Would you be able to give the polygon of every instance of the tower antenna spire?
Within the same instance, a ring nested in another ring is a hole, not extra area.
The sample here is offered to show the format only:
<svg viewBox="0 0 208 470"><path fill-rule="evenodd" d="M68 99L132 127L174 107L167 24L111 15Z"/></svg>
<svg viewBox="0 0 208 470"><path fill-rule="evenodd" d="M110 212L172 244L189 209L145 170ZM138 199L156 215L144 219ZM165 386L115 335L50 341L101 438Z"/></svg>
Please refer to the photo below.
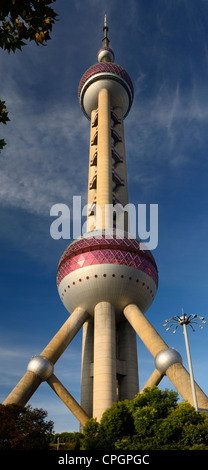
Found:
<svg viewBox="0 0 208 470"><path fill-rule="evenodd" d="M114 53L112 49L109 46L110 41L108 37L107 15L107 12L105 12L104 19L104 27L103 25L104 36L102 40L102 48L99 50L98 55L98 62L114 62Z"/></svg>
<svg viewBox="0 0 208 470"><path fill-rule="evenodd" d="M102 41L103 43L103 47L107 47L109 46L109 42L110 42L107 35L108 31L107 20L107 12L105 12L104 19L104 25L103 29L104 33L104 37Z"/></svg>

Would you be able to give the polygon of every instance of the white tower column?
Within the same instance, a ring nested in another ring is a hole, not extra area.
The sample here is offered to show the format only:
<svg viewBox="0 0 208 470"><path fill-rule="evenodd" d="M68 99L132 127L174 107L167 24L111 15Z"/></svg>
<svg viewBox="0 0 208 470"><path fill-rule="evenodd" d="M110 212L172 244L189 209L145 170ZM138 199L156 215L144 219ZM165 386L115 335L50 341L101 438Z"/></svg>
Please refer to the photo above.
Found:
<svg viewBox="0 0 208 470"><path fill-rule="evenodd" d="M85 411L89 417L92 417L93 389L93 372L92 368L93 362L93 348L94 330L93 319L89 318L83 325L82 350L82 359L81 382L81 406Z"/></svg>
<svg viewBox="0 0 208 470"><path fill-rule="evenodd" d="M125 320L117 325L118 345L118 360L124 361L125 367L125 374L118 375L118 397L119 401L126 400L124 399L132 400L139 391L138 369L137 350L136 334L134 330L127 320Z"/></svg>
<svg viewBox="0 0 208 470"><path fill-rule="evenodd" d="M101 209L98 213L96 219L96 229L106 229L110 228L110 216L106 210L106 205L112 204L112 162L111 139L111 128L110 105L110 94L108 90L103 88L99 91L98 98L98 148L97 171L97 204ZM102 220L100 219L102 214Z"/></svg>
<svg viewBox="0 0 208 470"><path fill-rule="evenodd" d="M101 419L103 413L107 408L111 407L112 403L117 401L116 392L116 341L115 318L115 312L113 306L108 302L101 302L96 305L94 313L94 372L93 395L93 417L97 417L98 421Z"/></svg>
<svg viewBox="0 0 208 470"><path fill-rule="evenodd" d="M93 181L96 177L97 169L97 142L94 146L94 139L97 132L97 127L95 126L95 122L97 114L97 109L91 111L91 124L90 137L89 160L88 185L88 205L87 228L87 232L95 230L96 224L96 215L95 208L97 200L97 195L96 184L93 185Z"/></svg>

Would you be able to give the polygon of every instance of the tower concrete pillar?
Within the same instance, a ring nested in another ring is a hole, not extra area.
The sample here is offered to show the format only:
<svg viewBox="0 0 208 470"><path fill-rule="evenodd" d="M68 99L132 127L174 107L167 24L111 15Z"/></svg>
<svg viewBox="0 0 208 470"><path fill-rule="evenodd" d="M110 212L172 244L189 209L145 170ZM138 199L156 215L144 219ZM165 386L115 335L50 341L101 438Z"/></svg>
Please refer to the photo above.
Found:
<svg viewBox="0 0 208 470"><path fill-rule="evenodd" d="M36 390L42 381L40 377L35 374L34 372L28 371L27 371L12 391L3 402L4 405L11 404L18 404L24 406L28 401Z"/></svg>
<svg viewBox="0 0 208 470"><path fill-rule="evenodd" d="M81 380L81 405L90 418L92 417L93 411L92 407L93 407L93 357L94 330L93 320L94 319L90 318L83 325L82 350L82 357Z"/></svg>
<svg viewBox="0 0 208 470"><path fill-rule="evenodd" d="M87 414L68 391L54 374L52 374L47 380L47 381L50 386L60 398L62 401L74 415L79 421L83 427L89 418Z"/></svg>
<svg viewBox="0 0 208 470"><path fill-rule="evenodd" d="M151 387L155 385L157 386L160 382L164 376L163 374L156 369L155 369L149 378L144 386L140 392L141 394L147 388Z"/></svg>
<svg viewBox="0 0 208 470"><path fill-rule="evenodd" d="M40 355L47 357L54 365L56 362L68 346L74 337L78 332L88 317L88 314L85 309L81 308L82 307L77 307L69 317L57 333L52 339Z"/></svg>
<svg viewBox="0 0 208 470"><path fill-rule="evenodd" d="M151 353L155 357L161 351L168 348L167 344L163 340L143 314L140 310L136 305L128 305L124 310L124 314L127 319L133 327ZM176 362L167 368L166 374L179 393L183 399L189 401L193 406L193 398L190 380L190 375L180 362ZM195 386L196 390L198 406L203 409L208 409L208 398L201 389L195 381Z"/></svg>
<svg viewBox="0 0 208 470"><path fill-rule="evenodd" d="M108 302L101 302L96 305L94 313L94 369L93 392L93 416L100 420L104 411L112 405L112 403L117 401L116 390L116 341L115 318L115 312L113 306Z"/></svg>
<svg viewBox="0 0 208 470"><path fill-rule="evenodd" d="M194 406L192 389L191 386L190 376L188 372L181 363L176 363L169 367L166 372L167 376L180 394L184 400L186 400ZM199 409L204 409L208 410L208 398L196 382L195 383L195 387L198 405Z"/></svg>
<svg viewBox="0 0 208 470"><path fill-rule="evenodd" d="M134 330L127 320L125 320L117 325L117 341L118 349L117 356L119 360L124 361L125 369L125 374L118 374L118 397L119 401L126 400L124 399L132 400L139 391L138 369L137 352L136 334Z"/></svg>
<svg viewBox="0 0 208 470"><path fill-rule="evenodd" d="M99 91L98 98L98 147L97 170L97 206L98 204L100 209L97 214L96 221L96 229L106 229L110 228L110 216L105 205L112 204L112 162L111 139L111 128L110 105L110 93L107 89L103 88Z"/></svg>
<svg viewBox="0 0 208 470"><path fill-rule="evenodd" d="M152 355L155 357L159 351L160 351L169 347L167 345L154 328L141 311L136 305L131 304L126 307L123 312L126 318L132 326Z"/></svg>

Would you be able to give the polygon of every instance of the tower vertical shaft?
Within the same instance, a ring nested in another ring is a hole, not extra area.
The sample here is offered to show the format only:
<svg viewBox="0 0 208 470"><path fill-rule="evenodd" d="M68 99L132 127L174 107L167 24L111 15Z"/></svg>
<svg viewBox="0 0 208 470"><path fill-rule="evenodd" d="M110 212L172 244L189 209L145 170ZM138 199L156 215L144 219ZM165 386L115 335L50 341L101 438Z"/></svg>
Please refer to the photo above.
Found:
<svg viewBox="0 0 208 470"><path fill-rule="evenodd" d="M112 206L112 162L111 139L111 123L110 100L110 94L109 89L103 88L99 91L98 98L98 150L97 173L97 204L99 208L96 219L96 229L107 229L111 228L110 207L110 203Z"/></svg>

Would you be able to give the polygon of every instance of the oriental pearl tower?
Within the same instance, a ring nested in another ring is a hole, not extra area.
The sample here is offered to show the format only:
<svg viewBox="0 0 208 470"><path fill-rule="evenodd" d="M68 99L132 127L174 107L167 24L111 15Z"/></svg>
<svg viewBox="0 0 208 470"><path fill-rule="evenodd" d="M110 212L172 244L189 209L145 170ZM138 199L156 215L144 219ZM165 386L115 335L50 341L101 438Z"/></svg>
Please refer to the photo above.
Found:
<svg viewBox="0 0 208 470"><path fill-rule="evenodd" d="M83 425L91 416L100 420L104 411L115 402L134 398L139 391L136 334L140 337L155 359L155 369L143 388L158 384L166 374L182 397L193 404L190 376L182 364L182 358L176 350L169 348L144 315L152 303L156 294L158 285L158 272L156 263L151 252L142 248L139 239L131 239L128 230L129 222L127 212L113 214L112 207L117 206L124 209L128 202L128 196L124 131L123 122L131 109L134 93L132 82L127 72L114 62L114 52L109 46L107 19L105 13L102 46L98 53L98 62L86 71L80 81L78 92L80 105L84 114L90 121L90 141L89 164L87 233L71 243L63 254L58 265L57 278L58 291L62 302L70 315L64 324L39 356L32 357L28 365L27 372L7 398L4 403L19 403L25 405L42 381L46 381ZM81 327L83 328L81 385L81 403L79 404L54 374L54 365L65 350ZM208 399L199 386L195 384L199 408L208 409Z"/></svg>

